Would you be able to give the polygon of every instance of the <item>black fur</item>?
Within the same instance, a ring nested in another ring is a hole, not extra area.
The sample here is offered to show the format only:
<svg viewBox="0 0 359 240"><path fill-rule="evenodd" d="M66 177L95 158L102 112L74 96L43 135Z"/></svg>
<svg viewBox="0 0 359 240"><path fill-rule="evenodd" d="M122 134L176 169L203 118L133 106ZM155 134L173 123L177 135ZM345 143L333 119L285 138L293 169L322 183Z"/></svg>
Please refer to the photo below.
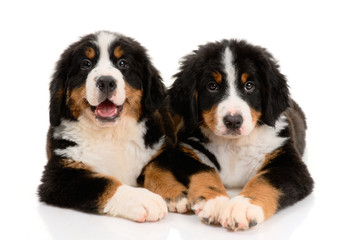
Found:
<svg viewBox="0 0 359 240"><path fill-rule="evenodd" d="M81 72L79 66L80 62L84 57L84 51L86 47L91 46L90 42L95 39L95 36L91 34L82 38L81 40L69 46L64 52L57 63L50 85L50 104L49 108L50 114L49 113L51 126L59 126L62 118L71 120L75 120L74 116L71 113L66 102L66 94L68 90L73 89L83 84L85 80L87 75Z"/></svg>
<svg viewBox="0 0 359 240"><path fill-rule="evenodd" d="M202 144L203 142L198 141L190 139L186 139L188 140L183 140L183 142L191 146L192 148L197 150L204 154L214 165L217 169L219 172L221 169L221 167L218 162L216 156L206 149Z"/></svg>
<svg viewBox="0 0 359 240"><path fill-rule="evenodd" d="M69 94L74 90L85 86L87 77L91 70L82 67L83 60L88 58L86 51L89 47L95 50L94 57L90 59L94 67L99 60L99 49L95 43L99 33L87 35L68 47L61 56L58 62L50 84L50 105L49 109L50 123L48 134L47 149L48 161L44 171L38 191L40 201L57 206L70 208L92 213L103 213L103 204L100 200L102 196L109 187L115 187L120 184L111 176L93 171L91 167L84 164L76 159L70 159L66 156L60 154L55 150L65 150L72 147L77 147L82 143L56 136L54 132L61 133L63 129L61 123L65 120L79 124L78 116L73 111ZM160 139L165 138L165 132L164 121L160 105L166 105L165 94L165 88L159 73L152 64L144 48L135 40L119 34L112 34L116 37L108 49L111 61L121 72L126 83L136 90L141 90L142 95L141 102L140 116L136 119L139 123L145 121L146 130L143 134L143 141L146 147L151 149ZM117 61L113 54L115 47L120 45L123 52L123 56L131 67L122 69L116 65ZM86 108L91 107L84 98L83 103ZM153 156L148 156L149 162ZM76 140L76 136L71 136Z"/></svg>
<svg viewBox="0 0 359 240"><path fill-rule="evenodd" d="M42 179L41 178L42 183L39 187L38 192L41 201L51 205L67 208L71 208L90 213L99 213L98 199L105 190L110 181L108 179L95 177L93 172L84 169L64 168L58 161L61 159L55 157L50 160L46 166Z"/></svg>
<svg viewBox="0 0 359 240"><path fill-rule="evenodd" d="M263 113L259 121L273 127L279 116L289 105L289 92L285 76L279 72L279 66L274 59L271 54L261 47L254 46L244 41L228 40L223 41L200 46L199 50L184 58L179 72L173 76L177 79L169 90L171 105L175 111L185 119L186 131L197 128L201 120L198 108L202 110L207 110L222 99L224 92L211 96L204 89L208 79L212 78L211 74L219 69L222 76L224 70L221 66L222 57L222 53L227 46L238 55L233 56L236 66L240 66L241 72L249 72L255 82L262 90L257 96L248 100L253 108ZM220 88L225 90L225 87Z"/></svg>
<svg viewBox="0 0 359 240"><path fill-rule="evenodd" d="M259 70L262 79L264 79L263 83L262 100L263 98L262 104L262 110L263 108L261 121L265 124L270 126L274 126L275 122L278 118L280 114L286 110L289 106L289 92L285 76L279 72L279 66L270 54L262 50L263 58L259 62Z"/></svg>
<svg viewBox="0 0 359 240"><path fill-rule="evenodd" d="M262 169L263 173L264 171L263 177L269 181L274 187L280 190L284 194L279 197L278 204L278 210L294 204L296 202L301 200L311 193L314 185L314 183L306 166L301 160L301 156L296 150L291 143L286 143L282 148L282 153Z"/></svg>
<svg viewBox="0 0 359 240"><path fill-rule="evenodd" d="M146 53L146 49L141 46L138 42L131 38L122 36L119 40L114 42L113 48L118 45L122 45L121 46L126 55L126 59L130 62L131 66L134 70L132 71L126 70L122 70L122 74L129 80L127 82L134 88L143 90L143 96L141 104L143 107L143 113L141 119L150 115L164 102L166 90L162 82L162 79L158 71L151 63L149 58Z"/></svg>
<svg viewBox="0 0 359 240"><path fill-rule="evenodd" d="M158 117L154 117L153 119L150 119L146 121L146 134L144 135L144 139L146 147L153 147L153 144L157 143L158 141L163 135L165 131L164 128L162 121L164 121L162 119Z"/></svg>
<svg viewBox="0 0 359 240"><path fill-rule="evenodd" d="M98 54L98 49L90 42L96 39L96 35L91 34L84 37L79 41L69 46L61 56L56 66L56 70L52 77L50 85L50 122L52 126L58 126L62 118L70 120L76 120L69 108L66 102L67 92L76 88L84 84L88 73L80 69L81 60L85 59L84 52L87 47L92 46ZM142 109L141 119L151 116L154 112L165 99L166 91L159 73L157 69L152 65L145 49L138 42L131 38L119 34L118 40L114 41L112 48L121 45L126 55L126 60L130 62L131 66L131 70L125 69L120 69L129 84L136 89L142 89L144 96L141 101ZM116 66L116 60L112 55L111 59ZM92 59L92 64L95 65L98 59Z"/></svg>
<svg viewBox="0 0 359 240"><path fill-rule="evenodd" d="M188 187L190 180L189 178L194 174L202 172L214 170L212 168L199 162L199 161L194 159L189 155L184 152L179 148L166 148L164 152L162 153L151 162L160 169L168 170L173 173L174 177L181 183L185 186ZM141 185L142 185L146 176L142 173L136 181Z"/></svg>
<svg viewBox="0 0 359 240"><path fill-rule="evenodd" d="M191 54L183 59L179 72L174 75L175 81L169 90L170 105L173 111L182 118L183 123L179 128L177 137L179 146L184 143L207 156L220 173L221 167L215 155L206 147L210 140L206 137L201 128L208 128L203 122L202 113L211 109L216 106L226 97L228 84L223 61L224 50L228 47L233 55L233 65L236 70L236 90L251 109L260 114L256 127L264 125L274 127L280 116L285 116L288 125L279 132L279 136L287 138L283 145L268 154L276 153L273 158L258 171L263 174L259 177L267 182L281 193L277 202L278 210L295 203L311 193L314 183L305 165L302 161L305 145L305 135L306 125L304 113L300 108L290 97L289 90L285 76L279 70L279 66L271 54L262 47L251 45L245 41L229 40L224 40L220 42L210 43L201 46ZM199 162L195 164L182 154L178 152L176 156L168 156L169 160L156 159L156 163L160 166L171 170L179 181L188 184L184 179L189 179L191 175L207 170L206 165ZM245 90L240 76L244 73L249 73L247 81L254 82L255 88L250 94ZM216 91L209 91L207 87L209 82L214 81L213 73L218 73L224 78L216 82L219 86ZM248 225L253 226L258 223L254 220ZM187 169L184 172L178 169Z"/></svg>

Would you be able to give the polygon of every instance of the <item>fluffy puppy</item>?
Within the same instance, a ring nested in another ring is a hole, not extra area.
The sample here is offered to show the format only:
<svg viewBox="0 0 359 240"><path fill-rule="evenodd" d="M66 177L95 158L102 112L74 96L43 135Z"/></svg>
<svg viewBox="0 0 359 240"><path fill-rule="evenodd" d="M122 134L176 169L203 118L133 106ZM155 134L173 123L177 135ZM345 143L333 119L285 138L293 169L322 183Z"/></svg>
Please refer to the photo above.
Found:
<svg viewBox="0 0 359 240"><path fill-rule="evenodd" d="M251 45L244 41L224 40L220 42L208 43L184 58L179 72L174 76L175 80L169 91L170 104L174 114L173 121L177 123L178 144L175 151L166 160L160 157L153 162L148 172L166 172L166 181L146 175L150 188L167 199L169 210L183 212L191 207L202 221L209 223L219 223L224 227L235 230L248 228L259 224L281 209L297 202L312 192L313 181L302 159L305 146L305 134L306 126L305 117L301 109L290 97L285 76L280 73L279 66L268 51L260 47ZM243 188L237 197L229 199L224 187ZM171 186L169 191L160 191L166 186Z"/></svg>
<svg viewBox="0 0 359 240"><path fill-rule="evenodd" d="M137 188L136 180L145 165L153 158L161 152L165 141L163 122L159 108L165 97L165 89L159 74L150 61L144 48L134 39L112 32L101 31L83 37L64 51L58 62L50 84L50 127L48 133L47 152L48 160L39 189L40 201L56 206L75 209L85 212L118 216L140 222L149 221L156 221L164 217L167 212L166 204L160 196L142 188Z"/></svg>

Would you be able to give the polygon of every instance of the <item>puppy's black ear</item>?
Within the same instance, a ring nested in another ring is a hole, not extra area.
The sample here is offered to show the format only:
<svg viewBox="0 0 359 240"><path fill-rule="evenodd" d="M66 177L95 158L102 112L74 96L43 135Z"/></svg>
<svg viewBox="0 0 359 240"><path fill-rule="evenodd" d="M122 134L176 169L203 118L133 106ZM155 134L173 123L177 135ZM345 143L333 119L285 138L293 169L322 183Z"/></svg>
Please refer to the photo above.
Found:
<svg viewBox="0 0 359 240"><path fill-rule="evenodd" d="M170 101L171 108L178 114L183 117L186 129L189 130L196 128L198 125L199 120L198 107L198 98L197 83L200 78L198 70L199 69L195 66L196 62L196 55L193 54L186 57L182 63L180 70L177 74L174 75L175 80L169 91Z"/></svg>
<svg viewBox="0 0 359 240"><path fill-rule="evenodd" d="M152 113L164 102L166 94L166 90L161 77L157 69L148 61L146 71L145 78L148 80L143 82L143 91L142 106L144 106L144 110L148 113Z"/></svg>
<svg viewBox="0 0 359 240"><path fill-rule="evenodd" d="M50 123L52 126L56 126L60 125L62 116L65 110L66 106L66 94L65 85L66 83L69 64L71 60L71 53L69 49L62 54L60 59L57 63L55 72L52 77L52 81L50 83L50 102L49 111Z"/></svg>
<svg viewBox="0 0 359 240"><path fill-rule="evenodd" d="M93 34L91 34L81 38L80 40L70 45L61 55L59 60L56 65L54 74L50 83L50 104L49 108L50 118L50 123L52 126L56 126L60 125L62 116L72 117L66 104L67 86L70 73L74 69L73 61L75 53L84 43L94 38Z"/></svg>
<svg viewBox="0 0 359 240"><path fill-rule="evenodd" d="M262 122L270 126L274 126L276 121L279 117L289 106L290 97L289 96L289 90L285 76L279 72L279 66L270 53L262 49L263 57L261 60L261 65L260 69L262 77L264 81L264 88L262 94L263 104L262 109Z"/></svg>

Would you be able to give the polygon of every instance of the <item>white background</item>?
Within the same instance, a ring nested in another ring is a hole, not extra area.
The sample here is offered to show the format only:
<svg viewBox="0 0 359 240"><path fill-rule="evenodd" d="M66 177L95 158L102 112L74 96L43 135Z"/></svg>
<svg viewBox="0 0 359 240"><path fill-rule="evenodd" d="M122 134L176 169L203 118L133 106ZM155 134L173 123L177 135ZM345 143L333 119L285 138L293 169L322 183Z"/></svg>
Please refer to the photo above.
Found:
<svg viewBox="0 0 359 240"><path fill-rule="evenodd" d="M342 0L338 1L245 1L210 0L200 1L137 1L133 0L119 1L62 1L57 2L45 1L1 1L0 6L0 139L0 158L1 162L0 185L1 226L0 239L252 239L343 239L359 239L358 226L359 203L358 190L359 177L358 132L359 30L358 6L351 2ZM46 159L45 150L46 134L48 126L48 84L56 62L64 49L81 36L103 29L119 32L135 38L148 49L155 65L161 72L166 85L170 85L178 67L178 60L201 44L225 38L239 38L266 47L279 61L282 72L288 77L292 95L306 112L309 127L305 160L316 183L314 193L301 202L280 212L261 225L244 232L230 232L223 228L204 225L193 215L170 214L161 222L140 224L118 218L85 214L75 211L46 206L38 202L36 191Z"/></svg>

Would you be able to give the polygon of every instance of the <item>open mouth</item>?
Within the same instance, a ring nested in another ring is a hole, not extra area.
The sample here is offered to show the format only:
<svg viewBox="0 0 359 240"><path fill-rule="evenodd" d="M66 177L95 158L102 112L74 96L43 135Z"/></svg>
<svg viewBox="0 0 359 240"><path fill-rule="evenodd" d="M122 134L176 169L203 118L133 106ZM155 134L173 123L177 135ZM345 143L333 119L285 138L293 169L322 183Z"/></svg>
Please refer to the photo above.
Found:
<svg viewBox="0 0 359 240"><path fill-rule="evenodd" d="M103 122L113 122L117 120L120 116L120 114L123 108L123 105L117 106L112 102L109 100L107 99L101 103L97 106L91 106L91 109L94 113L96 119Z"/></svg>

